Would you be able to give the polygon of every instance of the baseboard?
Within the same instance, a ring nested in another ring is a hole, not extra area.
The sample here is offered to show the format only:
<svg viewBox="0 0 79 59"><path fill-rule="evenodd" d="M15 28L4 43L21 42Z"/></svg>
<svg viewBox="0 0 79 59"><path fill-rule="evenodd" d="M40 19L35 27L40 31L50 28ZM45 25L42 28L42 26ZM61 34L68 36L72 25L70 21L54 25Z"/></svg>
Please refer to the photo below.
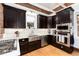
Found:
<svg viewBox="0 0 79 59"><path fill-rule="evenodd" d="M73 46L74 50L79 51L79 48L74 47Z"/></svg>

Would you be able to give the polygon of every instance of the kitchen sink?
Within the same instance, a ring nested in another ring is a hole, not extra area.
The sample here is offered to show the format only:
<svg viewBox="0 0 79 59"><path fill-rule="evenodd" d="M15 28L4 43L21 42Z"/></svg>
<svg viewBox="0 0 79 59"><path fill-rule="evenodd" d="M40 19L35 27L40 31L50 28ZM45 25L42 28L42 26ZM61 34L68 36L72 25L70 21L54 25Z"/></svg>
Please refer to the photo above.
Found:
<svg viewBox="0 0 79 59"><path fill-rule="evenodd" d="M39 35L29 35L31 36L27 36L30 37L37 37Z"/></svg>
<svg viewBox="0 0 79 59"><path fill-rule="evenodd" d="M39 36L37 35L33 35L28 37L29 38L29 42L39 40Z"/></svg>

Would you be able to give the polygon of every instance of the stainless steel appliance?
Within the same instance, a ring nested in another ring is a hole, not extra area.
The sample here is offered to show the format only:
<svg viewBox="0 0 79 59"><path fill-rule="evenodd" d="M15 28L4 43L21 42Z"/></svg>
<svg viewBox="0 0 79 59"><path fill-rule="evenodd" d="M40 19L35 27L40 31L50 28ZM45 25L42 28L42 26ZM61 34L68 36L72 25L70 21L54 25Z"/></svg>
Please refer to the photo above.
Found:
<svg viewBox="0 0 79 59"><path fill-rule="evenodd" d="M41 41L41 47L43 47L49 44L47 42L46 36L42 36L40 37Z"/></svg>
<svg viewBox="0 0 79 59"><path fill-rule="evenodd" d="M56 42L65 46L70 47L71 46L70 42L71 30L71 23L66 23L62 24L58 24L56 27L57 30L56 35Z"/></svg>

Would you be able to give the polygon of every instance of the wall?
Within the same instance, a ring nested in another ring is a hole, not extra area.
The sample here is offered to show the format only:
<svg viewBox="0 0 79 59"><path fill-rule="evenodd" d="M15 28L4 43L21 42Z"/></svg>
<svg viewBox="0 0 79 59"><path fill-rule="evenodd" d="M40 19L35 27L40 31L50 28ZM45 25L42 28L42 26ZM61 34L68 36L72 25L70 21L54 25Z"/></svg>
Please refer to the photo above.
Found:
<svg viewBox="0 0 79 59"><path fill-rule="evenodd" d="M15 32L18 31L20 32L18 33L20 33L18 38L20 39L21 38L26 38L31 35L31 29L5 29L5 35L4 33L3 39L16 39L16 35ZM39 36L43 35L47 35L48 33L48 29L35 29L34 31L34 35L39 35Z"/></svg>
<svg viewBox="0 0 79 59"><path fill-rule="evenodd" d="M19 38L18 36L19 40L21 38L27 38L28 36L35 35L47 35L48 33L48 29L37 29L37 15L39 14L35 14L33 12L31 13L33 13L32 16L34 14L34 15L35 19L34 17L34 28L35 29L29 29L27 26L27 20L28 20L32 21L29 19L32 19L33 20L31 17L27 17L28 16L27 13L29 14L30 13L31 14L28 10L26 13L26 27L25 29L20 28L22 29L17 29L9 28L5 28L5 31L3 32L5 32L3 36L3 39L16 39L16 35L15 32L18 31L19 31ZM32 31L32 30L33 30L33 34Z"/></svg>
<svg viewBox="0 0 79 59"><path fill-rule="evenodd" d="M3 28L3 7L1 3L0 5L0 38L4 37L3 36L4 31Z"/></svg>
<svg viewBox="0 0 79 59"><path fill-rule="evenodd" d="M77 16L75 15L79 14L79 4L75 4L73 5L72 6L73 10L74 8L74 24L73 29L74 27L73 31L74 29L74 40L75 44L74 42L74 47L79 49L79 36L77 34Z"/></svg>
<svg viewBox="0 0 79 59"><path fill-rule="evenodd" d="M27 17L27 12L28 14L29 10L27 10L26 15L26 28L24 29L17 29L7 28L3 29L6 30L3 32L5 32L3 36L3 39L16 39L16 35L15 32L18 31L19 31L19 39L22 38L26 38L32 34L32 29L28 29L27 24L27 20L32 19ZM43 35L48 35L48 29L37 29L37 14L38 16L37 12L35 15L34 13L35 18L34 23L34 29L35 27L34 32L33 34L36 35L40 35L38 36ZM32 13L33 13L33 12L32 11ZM52 29L51 30L52 32ZM51 32L51 34L52 34L52 33Z"/></svg>

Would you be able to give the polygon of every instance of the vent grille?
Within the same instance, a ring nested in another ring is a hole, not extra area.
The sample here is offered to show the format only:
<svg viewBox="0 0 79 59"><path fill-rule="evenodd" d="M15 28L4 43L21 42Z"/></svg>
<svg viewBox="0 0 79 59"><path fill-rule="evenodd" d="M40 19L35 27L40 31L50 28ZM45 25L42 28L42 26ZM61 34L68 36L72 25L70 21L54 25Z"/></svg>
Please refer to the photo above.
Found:
<svg viewBox="0 0 79 59"><path fill-rule="evenodd" d="M59 6L56 8L52 10L57 11L58 11L64 8L65 7Z"/></svg>

